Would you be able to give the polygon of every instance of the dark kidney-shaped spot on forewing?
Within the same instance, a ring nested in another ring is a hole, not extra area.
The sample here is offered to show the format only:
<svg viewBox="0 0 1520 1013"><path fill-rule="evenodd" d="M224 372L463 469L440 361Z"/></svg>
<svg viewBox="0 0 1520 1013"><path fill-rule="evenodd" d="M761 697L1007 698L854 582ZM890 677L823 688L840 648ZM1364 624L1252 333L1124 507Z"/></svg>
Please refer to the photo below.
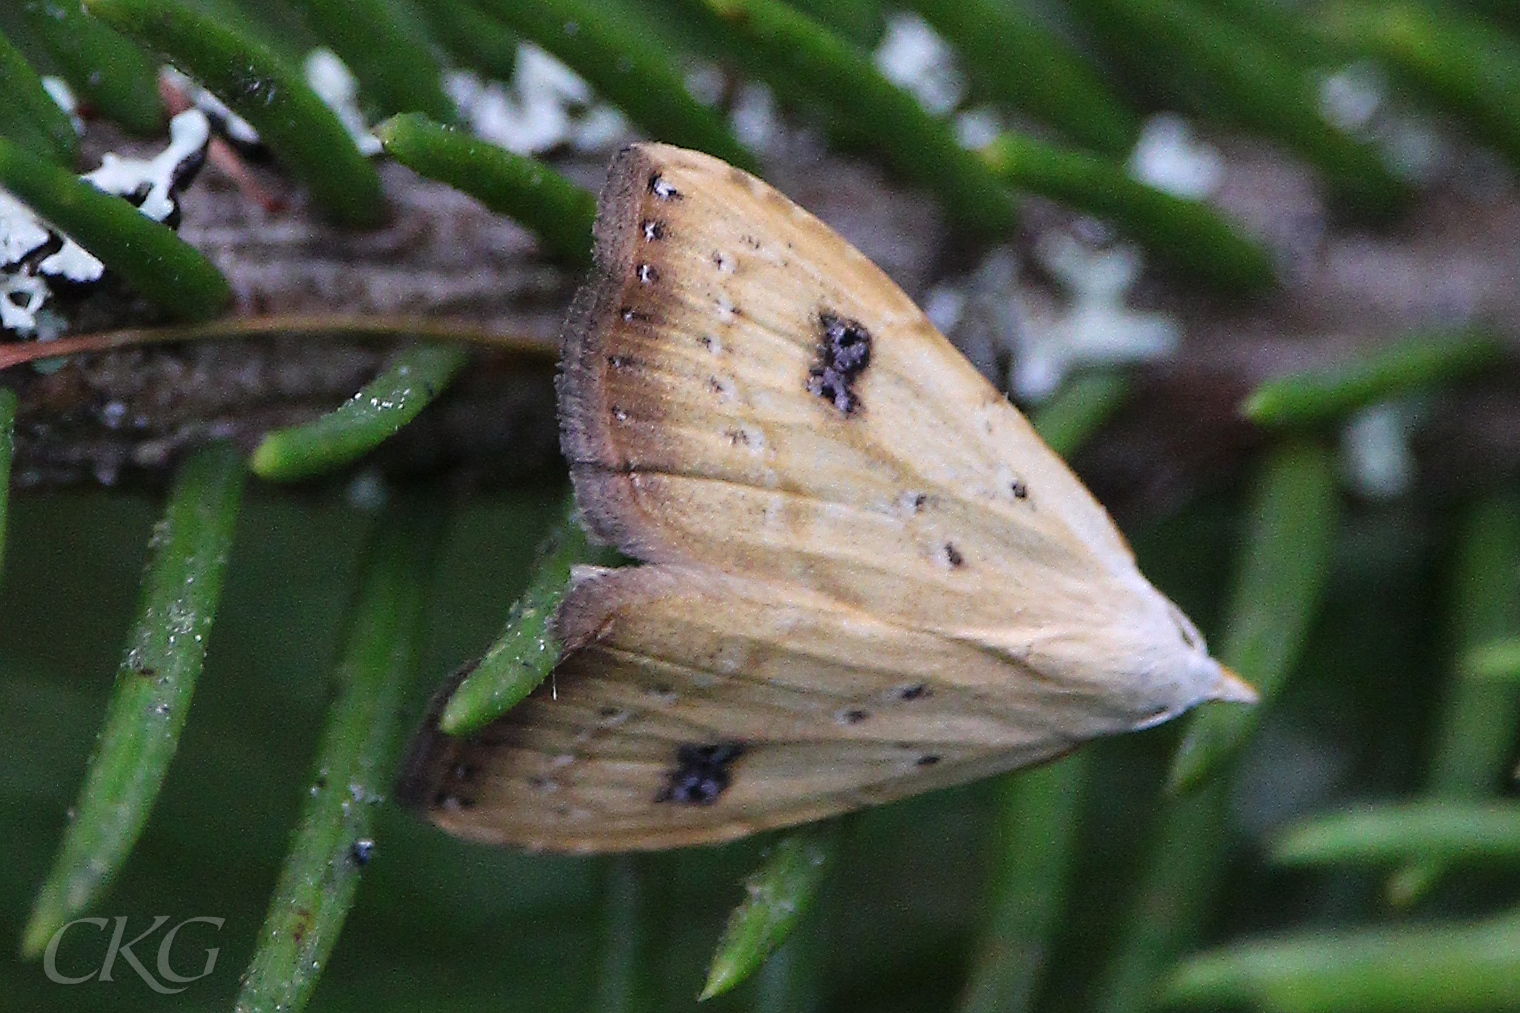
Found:
<svg viewBox="0 0 1520 1013"><path fill-rule="evenodd" d="M865 327L855 320L842 317L826 310L819 314L819 339L817 359L809 374L807 385L809 392L830 402L844 415L851 415L861 404L853 386L870 363L872 337Z"/></svg>
<svg viewBox="0 0 1520 1013"><path fill-rule="evenodd" d="M692 805L711 805L730 786L732 775L731 766L745 751L744 744L736 742L707 744L683 744L677 748L675 768L669 773L667 784L656 796L655 802L674 802Z"/></svg>

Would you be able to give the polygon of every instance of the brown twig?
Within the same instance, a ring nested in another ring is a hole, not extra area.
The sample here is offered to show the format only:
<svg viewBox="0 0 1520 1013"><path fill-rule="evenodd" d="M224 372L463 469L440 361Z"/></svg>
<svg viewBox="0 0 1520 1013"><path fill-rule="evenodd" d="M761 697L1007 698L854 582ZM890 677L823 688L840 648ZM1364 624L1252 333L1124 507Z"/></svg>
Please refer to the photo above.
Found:
<svg viewBox="0 0 1520 1013"><path fill-rule="evenodd" d="M522 335L496 333L474 322L441 318L359 317L337 314L295 314L223 319L206 324L121 329L46 342L34 342L0 345L0 371L25 363L74 355L161 344L207 340L227 340L297 334L336 340L359 340L408 338L486 346L552 362L558 354L550 343Z"/></svg>
<svg viewBox="0 0 1520 1013"><path fill-rule="evenodd" d="M210 162L232 180L242 193L261 207L265 213L272 214L285 210L289 204L283 196L271 192L257 180L235 148L221 137L213 136L208 143L207 157ZM162 77L159 82L159 93L172 116L194 107L194 103L178 88Z"/></svg>

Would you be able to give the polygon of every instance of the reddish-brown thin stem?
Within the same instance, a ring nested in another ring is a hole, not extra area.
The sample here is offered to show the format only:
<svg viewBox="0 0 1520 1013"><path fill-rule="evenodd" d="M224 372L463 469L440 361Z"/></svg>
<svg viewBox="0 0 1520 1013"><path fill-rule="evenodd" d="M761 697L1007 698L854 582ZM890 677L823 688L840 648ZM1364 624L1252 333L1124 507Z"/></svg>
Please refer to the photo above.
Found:
<svg viewBox="0 0 1520 1013"><path fill-rule="evenodd" d="M230 178L244 195L259 205L265 213L274 214L286 209L287 201L283 196L272 193L257 180L235 148L220 137L214 136L209 140L207 158L212 164ZM160 78L159 87L160 96L173 116L194 106L191 100L176 86Z"/></svg>
<svg viewBox="0 0 1520 1013"><path fill-rule="evenodd" d="M552 342L519 334L505 334L488 330L477 323L439 318L371 317L297 314L225 319L206 324L123 329L44 342L31 342L0 345L0 370L38 360L158 344L204 340L236 340L287 334L328 338L360 340L402 338L465 343L496 348L550 361L558 355Z"/></svg>

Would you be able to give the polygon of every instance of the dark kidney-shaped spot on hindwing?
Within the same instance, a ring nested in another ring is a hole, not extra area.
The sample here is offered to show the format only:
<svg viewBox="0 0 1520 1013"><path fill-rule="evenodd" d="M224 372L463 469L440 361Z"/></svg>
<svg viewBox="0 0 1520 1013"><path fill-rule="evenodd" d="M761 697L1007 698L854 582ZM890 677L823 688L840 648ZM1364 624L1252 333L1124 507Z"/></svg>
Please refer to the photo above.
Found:
<svg viewBox="0 0 1520 1013"><path fill-rule="evenodd" d="M711 805L729 787L732 775L731 766L744 752L744 744L736 742L704 744L683 744L677 748L675 768L670 772L667 783L656 796L655 802L673 802L695 805Z"/></svg>
<svg viewBox="0 0 1520 1013"><path fill-rule="evenodd" d="M819 314L820 336L817 361L808 376L807 387L809 392L830 402L846 417L859 408L860 402L853 388L854 383L869 365L872 339L866 328L857 321L839 316L829 311L824 311Z"/></svg>

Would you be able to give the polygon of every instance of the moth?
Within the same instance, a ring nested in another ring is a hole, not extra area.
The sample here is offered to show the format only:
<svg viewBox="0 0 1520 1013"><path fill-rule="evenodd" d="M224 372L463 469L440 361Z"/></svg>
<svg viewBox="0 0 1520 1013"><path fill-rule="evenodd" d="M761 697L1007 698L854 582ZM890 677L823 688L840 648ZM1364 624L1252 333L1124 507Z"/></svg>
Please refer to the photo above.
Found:
<svg viewBox="0 0 1520 1013"><path fill-rule="evenodd" d="M616 157L598 207L593 268L566 319L558 391L562 444L587 532L642 562L637 566L578 569L554 620L564 651L551 681L474 738L452 739L428 725L415 743L398 793L451 834L549 851L594 852L714 843L912 795L1051 759L1096 736L1152 726L1207 700L1253 701L1254 691L1211 658L1191 622L1144 578L1108 514L1002 394L990 385L881 270L826 226L762 181L709 156L660 144L636 144Z"/></svg>

